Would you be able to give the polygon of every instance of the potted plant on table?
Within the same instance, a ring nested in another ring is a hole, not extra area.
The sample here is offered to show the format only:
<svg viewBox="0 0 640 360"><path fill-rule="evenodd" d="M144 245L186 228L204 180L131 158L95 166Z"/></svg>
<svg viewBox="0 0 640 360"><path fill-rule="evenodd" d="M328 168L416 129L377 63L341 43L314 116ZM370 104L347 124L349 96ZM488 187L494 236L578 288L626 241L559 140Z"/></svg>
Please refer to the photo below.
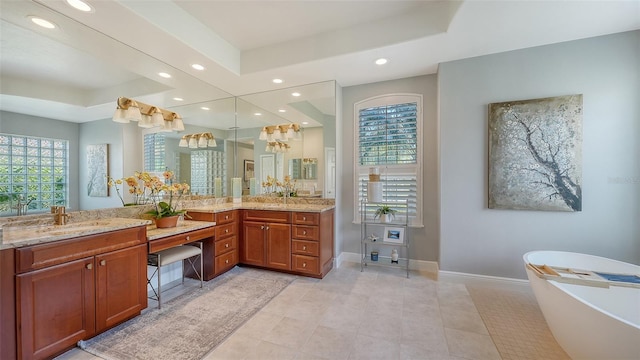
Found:
<svg viewBox="0 0 640 360"><path fill-rule="evenodd" d="M397 211L391 208L390 206L386 205L380 205L376 210L374 214L374 219L380 218L382 223L383 222L391 222L393 218L394 218Z"/></svg>
<svg viewBox="0 0 640 360"><path fill-rule="evenodd" d="M186 214L186 210L178 210L176 207L182 195L190 189L189 184L173 183L173 171L165 171L163 174L164 179L161 179L157 176L151 176L148 172L140 173L136 172L136 177L143 182L145 188L149 190L149 197L154 207L154 209L147 212L147 214L152 216L158 228L175 227L177 223L179 216Z"/></svg>

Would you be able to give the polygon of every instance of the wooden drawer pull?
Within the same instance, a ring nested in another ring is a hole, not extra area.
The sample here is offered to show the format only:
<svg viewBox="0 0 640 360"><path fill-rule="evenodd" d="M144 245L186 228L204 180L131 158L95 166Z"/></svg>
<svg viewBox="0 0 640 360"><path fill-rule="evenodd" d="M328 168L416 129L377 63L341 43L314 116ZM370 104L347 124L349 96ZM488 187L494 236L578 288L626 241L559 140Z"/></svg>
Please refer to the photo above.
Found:
<svg viewBox="0 0 640 360"><path fill-rule="evenodd" d="M91 265L93 264L89 263L85 265L86 269L87 269L91 270L93 266Z"/></svg>
<svg viewBox="0 0 640 360"><path fill-rule="evenodd" d="M107 265L106 264L106 259L105 261L104 259L100 261L100 265L103 266Z"/></svg>

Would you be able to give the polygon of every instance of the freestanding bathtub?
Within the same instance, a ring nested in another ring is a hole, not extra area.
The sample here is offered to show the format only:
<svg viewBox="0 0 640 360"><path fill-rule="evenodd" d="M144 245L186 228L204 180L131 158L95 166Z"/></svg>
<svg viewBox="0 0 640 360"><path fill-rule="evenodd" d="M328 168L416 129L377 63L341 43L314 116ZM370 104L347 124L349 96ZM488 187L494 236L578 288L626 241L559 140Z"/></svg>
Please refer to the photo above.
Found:
<svg viewBox="0 0 640 360"><path fill-rule="evenodd" d="M545 265L602 272L640 275L640 266L591 255L557 251L531 251L523 256L529 281L545 319L556 340L573 360L591 359L598 360L623 359L640 360L640 288L613 286L606 288L557 282L538 277L526 264Z"/></svg>

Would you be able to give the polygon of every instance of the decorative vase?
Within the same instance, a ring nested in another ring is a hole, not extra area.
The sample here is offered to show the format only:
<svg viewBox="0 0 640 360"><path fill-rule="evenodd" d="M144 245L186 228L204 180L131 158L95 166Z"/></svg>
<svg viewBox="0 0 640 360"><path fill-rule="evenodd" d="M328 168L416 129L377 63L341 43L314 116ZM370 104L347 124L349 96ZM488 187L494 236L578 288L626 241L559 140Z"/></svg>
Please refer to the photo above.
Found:
<svg viewBox="0 0 640 360"><path fill-rule="evenodd" d="M179 214L174 216L165 217L159 218L155 218L154 220L157 228L169 228L176 227L179 218Z"/></svg>

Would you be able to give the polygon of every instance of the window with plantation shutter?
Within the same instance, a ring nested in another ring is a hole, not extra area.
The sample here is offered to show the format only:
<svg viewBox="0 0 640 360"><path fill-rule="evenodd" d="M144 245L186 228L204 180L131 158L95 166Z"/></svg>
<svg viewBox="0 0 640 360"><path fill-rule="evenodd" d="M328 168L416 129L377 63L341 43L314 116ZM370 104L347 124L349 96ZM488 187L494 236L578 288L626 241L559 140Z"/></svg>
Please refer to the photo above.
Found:
<svg viewBox="0 0 640 360"><path fill-rule="evenodd" d="M413 226L422 226L422 189L420 176L422 157L421 153L422 145L421 125L422 119L422 96L415 94L393 94L367 99L355 104L355 133L357 138L355 142L355 173L356 183L355 187L354 218L355 222L359 222L361 208L359 203L367 197L368 175L371 167L379 168L383 185L383 201L390 203L396 202L401 206L408 204L409 223Z"/></svg>

